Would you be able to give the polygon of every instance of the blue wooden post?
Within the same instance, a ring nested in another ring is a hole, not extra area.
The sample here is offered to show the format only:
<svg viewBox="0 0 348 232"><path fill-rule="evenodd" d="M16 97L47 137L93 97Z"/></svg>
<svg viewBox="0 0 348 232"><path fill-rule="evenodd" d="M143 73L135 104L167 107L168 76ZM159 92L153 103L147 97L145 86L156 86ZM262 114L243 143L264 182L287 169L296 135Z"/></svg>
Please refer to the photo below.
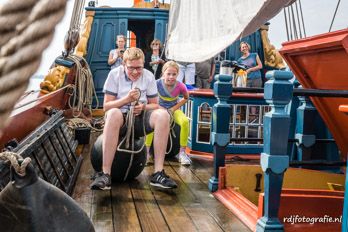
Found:
<svg viewBox="0 0 348 232"><path fill-rule="evenodd" d="M347 232L348 230L348 198L348 178L347 171L346 172L345 186L344 199L343 213L342 226L342 232ZM347 169L348 171L348 164L347 162L346 171Z"/></svg>
<svg viewBox="0 0 348 232"><path fill-rule="evenodd" d="M229 126L230 118L231 113L230 106L227 102L232 93L232 85L231 81L233 76L220 74L215 76L216 81L214 84L214 94L218 101L213 107L212 122L211 142L213 146L214 158L214 175L210 178L208 186L210 191L215 192L218 188L218 181L219 167L225 166L225 147L229 144L230 140Z"/></svg>
<svg viewBox="0 0 348 232"><path fill-rule="evenodd" d="M299 140L297 144L298 158L299 161L306 160L311 160L311 146L313 146L315 142L316 137L314 133L315 128L315 124L314 120L316 117L317 112L311 101L310 101L308 97L299 97L301 105L298 107L297 112L296 133L295 138Z"/></svg>
<svg viewBox="0 0 348 232"><path fill-rule="evenodd" d="M343 214L343 218L341 223L342 225L342 232L347 232L348 230L348 176L347 172L348 168L348 162L347 160L346 171L345 187L344 198ZM346 112L342 110L347 116L348 114L348 112Z"/></svg>
<svg viewBox="0 0 348 232"><path fill-rule="evenodd" d="M290 117L286 111L286 106L292 98L293 86L289 80L293 77L292 73L287 71L269 71L266 75L270 80L266 82L264 92L264 97L267 103L269 103L272 108L273 109L264 116L264 150L261 156L261 166L264 173L264 216L258 220L256 227L256 231L284 231L283 224L278 220L278 215L284 171L289 167L289 158L287 154L288 138L290 123Z"/></svg>

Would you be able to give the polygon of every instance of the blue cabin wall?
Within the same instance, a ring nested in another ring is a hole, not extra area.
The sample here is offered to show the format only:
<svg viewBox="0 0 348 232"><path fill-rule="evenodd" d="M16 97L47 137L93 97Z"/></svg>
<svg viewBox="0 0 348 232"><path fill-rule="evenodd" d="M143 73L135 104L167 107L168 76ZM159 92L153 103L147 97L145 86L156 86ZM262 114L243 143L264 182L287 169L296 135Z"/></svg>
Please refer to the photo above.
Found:
<svg viewBox="0 0 348 232"><path fill-rule="evenodd" d="M237 60L242 55L240 51L240 47L239 47L241 42L244 41L250 44L251 48L250 52L258 54L263 64L264 62L264 55L263 48L260 31L258 30L252 34L241 39L236 41L226 49L226 56L228 60Z"/></svg>
<svg viewBox="0 0 348 232"><path fill-rule="evenodd" d="M115 45L116 36L120 34L127 35L128 30L136 33L136 46L140 48L146 53L149 49L149 45L154 38L160 39L164 44L169 12L168 10L159 9L123 8L93 8L89 7L85 10L94 11L95 13L90 36L87 48L87 55L86 59L90 66L99 103L99 107L102 107L104 95L102 91L105 81L110 70L110 67L107 63L109 52L110 50L115 48L116 44ZM94 101L92 105L96 106L96 101Z"/></svg>

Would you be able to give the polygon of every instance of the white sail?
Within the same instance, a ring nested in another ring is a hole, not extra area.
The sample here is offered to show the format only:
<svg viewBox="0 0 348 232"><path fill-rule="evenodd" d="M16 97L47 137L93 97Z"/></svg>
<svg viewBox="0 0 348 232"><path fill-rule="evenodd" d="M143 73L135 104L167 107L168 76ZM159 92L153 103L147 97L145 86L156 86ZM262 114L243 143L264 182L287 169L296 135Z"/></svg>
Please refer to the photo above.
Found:
<svg viewBox="0 0 348 232"><path fill-rule="evenodd" d="M168 31L168 37L166 47L166 57L177 61L194 62L200 62L212 57L220 52L236 40L254 32L263 24L273 17L286 5L294 0L172 0L170 11Z"/></svg>

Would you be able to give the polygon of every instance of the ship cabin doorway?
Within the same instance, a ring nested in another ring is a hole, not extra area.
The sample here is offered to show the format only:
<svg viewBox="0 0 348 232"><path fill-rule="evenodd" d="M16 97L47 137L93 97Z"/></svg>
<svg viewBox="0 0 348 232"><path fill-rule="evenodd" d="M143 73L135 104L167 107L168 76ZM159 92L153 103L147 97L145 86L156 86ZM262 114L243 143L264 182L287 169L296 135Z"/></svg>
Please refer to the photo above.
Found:
<svg viewBox="0 0 348 232"><path fill-rule="evenodd" d="M127 37L129 42L127 44L129 43L129 47L133 47L134 45L139 48L143 50L144 54L148 53L146 52L151 52L150 44L155 37L154 35L155 29L155 21L153 20L144 20L140 21L136 20L129 20L128 23L128 33Z"/></svg>
<svg viewBox="0 0 348 232"><path fill-rule="evenodd" d="M116 36L122 34L127 37L127 47L137 47L143 50L144 53L151 52L150 44L154 38L159 39L163 44L165 40L169 13L168 10L153 8L146 9L140 8L100 8L88 7L86 9L88 14L93 16L93 22L91 26L91 30L88 42L86 59L89 64L93 77L94 84L99 104L98 105L99 109L103 107L104 93L102 92L105 81L110 71L110 65L107 63L110 50L115 49L115 42ZM93 106L96 107L96 98L93 102Z"/></svg>

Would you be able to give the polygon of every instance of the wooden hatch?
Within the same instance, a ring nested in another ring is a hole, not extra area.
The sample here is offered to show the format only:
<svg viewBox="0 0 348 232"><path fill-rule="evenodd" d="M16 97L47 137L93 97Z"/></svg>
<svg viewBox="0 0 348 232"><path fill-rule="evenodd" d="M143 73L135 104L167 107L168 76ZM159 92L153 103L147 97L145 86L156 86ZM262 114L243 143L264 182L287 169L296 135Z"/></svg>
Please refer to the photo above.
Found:
<svg viewBox="0 0 348 232"><path fill-rule="evenodd" d="M280 52L298 80L304 88L339 90L348 90L348 29L338 31L324 34L295 41L284 43ZM328 127L341 151L342 158L345 158L348 151L348 123L348 116L339 112L339 105L348 104L348 98L339 98L311 97L312 101Z"/></svg>

